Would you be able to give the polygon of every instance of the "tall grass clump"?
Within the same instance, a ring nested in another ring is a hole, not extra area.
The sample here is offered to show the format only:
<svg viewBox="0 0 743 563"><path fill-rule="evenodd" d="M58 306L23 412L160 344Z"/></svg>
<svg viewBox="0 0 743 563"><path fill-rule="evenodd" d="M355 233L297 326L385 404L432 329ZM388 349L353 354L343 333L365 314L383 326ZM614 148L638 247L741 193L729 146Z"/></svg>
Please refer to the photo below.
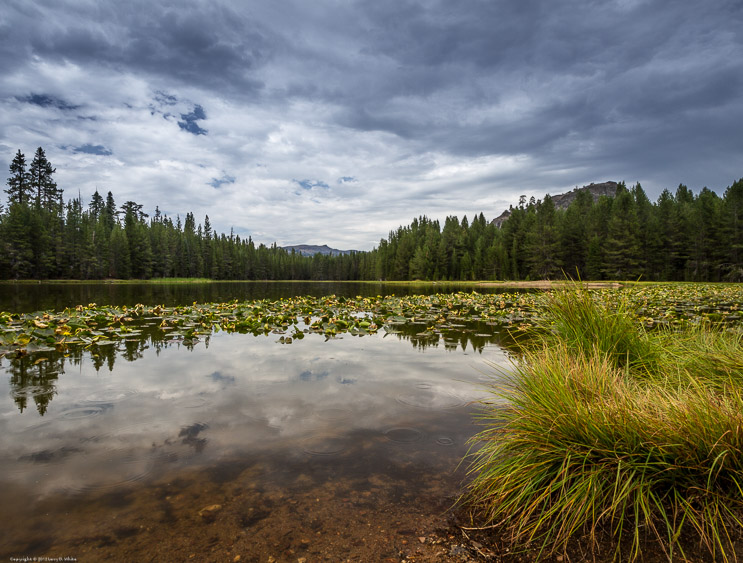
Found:
<svg viewBox="0 0 743 563"><path fill-rule="evenodd" d="M682 381L692 378L694 382L701 382L721 392L743 387L743 333L728 331L706 325L701 325L687 330L680 334L666 333L658 337L663 340L666 370L670 375L675 367Z"/></svg>
<svg viewBox="0 0 743 563"><path fill-rule="evenodd" d="M638 322L633 306L626 293L616 291L610 292L591 292L578 283L565 289L547 295L546 316L540 325L542 337L536 341L538 346L558 342L563 343L571 353L585 355L597 352L605 356L611 365L618 367L627 367L636 372L653 374L658 371L661 352L658 341L650 337Z"/></svg>
<svg viewBox="0 0 743 563"><path fill-rule="evenodd" d="M667 334L647 334L629 312L600 300L579 287L552 300L549 315L551 331L540 331L539 342L525 349L500 387L493 389L494 401L484 403L478 418L485 428L472 439L481 448L472 454L472 480L464 497L483 526L494 526L515 546L536 548L541 556L564 550L576 535L594 541L609 534L616 547L615 557L638 558L646 541L658 544L671 559L694 537L717 559L735 558L731 545L743 524L743 390L735 365L742 355L734 347L735 337L705 330L679 335L674 351L665 350L672 338ZM720 356L728 362L722 370L713 367ZM668 371L673 385L663 378Z"/></svg>

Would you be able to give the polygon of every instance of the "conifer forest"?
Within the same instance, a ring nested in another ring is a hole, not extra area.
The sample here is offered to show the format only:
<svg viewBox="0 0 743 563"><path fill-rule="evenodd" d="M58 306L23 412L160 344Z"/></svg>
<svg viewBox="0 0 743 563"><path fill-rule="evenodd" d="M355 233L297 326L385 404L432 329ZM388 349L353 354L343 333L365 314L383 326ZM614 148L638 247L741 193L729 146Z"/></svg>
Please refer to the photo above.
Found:
<svg viewBox="0 0 743 563"><path fill-rule="evenodd" d="M638 183L630 187L621 182L615 197L602 196L596 200L588 192L579 192L567 208L557 208L549 194L540 200L522 198L499 227L481 212L469 218L447 217L443 223L421 216L389 233L374 250L332 256L317 254L311 257L235 235L214 232L208 216L199 221L191 211L173 218L161 213L158 207L148 213L136 201L117 202L111 192L67 199L54 179L55 170L40 146L29 164L20 149L9 166L5 204L0 206L0 279L73 279L80 280L177 278L209 278L221 280L417 280L440 281L560 279L569 276L590 280L704 281L743 281L743 178L736 181L720 195L705 187L697 194L681 183L674 191L665 189L654 203Z"/></svg>

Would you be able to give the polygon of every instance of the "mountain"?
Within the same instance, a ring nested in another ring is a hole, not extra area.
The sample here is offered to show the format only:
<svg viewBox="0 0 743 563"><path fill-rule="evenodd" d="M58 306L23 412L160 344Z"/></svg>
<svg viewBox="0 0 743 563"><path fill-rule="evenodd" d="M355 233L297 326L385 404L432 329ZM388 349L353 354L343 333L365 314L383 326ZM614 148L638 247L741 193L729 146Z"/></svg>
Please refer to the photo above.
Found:
<svg viewBox="0 0 743 563"><path fill-rule="evenodd" d="M308 245L303 244L299 245L284 246L283 248L289 252L293 250L298 253L305 256L311 256L315 254L319 254L333 256L349 254L355 251L351 250L340 250L328 247L327 245Z"/></svg>
<svg viewBox="0 0 743 563"><path fill-rule="evenodd" d="M567 208L575 199L580 192L588 191L596 202L602 196L615 197L618 184L612 181L607 181L599 184L591 183L581 188L576 188L569 192L551 196L554 204L556 208ZM499 228L511 214L511 210L506 210L491 222Z"/></svg>

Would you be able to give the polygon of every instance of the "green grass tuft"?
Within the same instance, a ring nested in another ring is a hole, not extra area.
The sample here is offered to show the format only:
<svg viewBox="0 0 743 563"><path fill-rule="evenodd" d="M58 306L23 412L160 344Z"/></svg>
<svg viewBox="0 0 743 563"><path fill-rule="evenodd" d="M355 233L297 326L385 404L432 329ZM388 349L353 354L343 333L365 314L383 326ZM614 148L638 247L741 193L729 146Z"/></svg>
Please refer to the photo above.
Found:
<svg viewBox="0 0 743 563"><path fill-rule="evenodd" d="M559 342L565 344L571 353L583 355L591 354L595 351L606 356L611 365L617 367L629 367L633 372L652 374L658 372L661 351L655 340L651 338L637 321L635 311L627 293L616 291L609 294L598 294L590 291L577 284L568 288L554 292L547 297L546 307L548 314L540 327L543 331L543 336L536 344L541 345Z"/></svg>
<svg viewBox="0 0 743 563"><path fill-rule="evenodd" d="M616 557L638 558L644 540L658 542L670 558L684 551L679 540L693 533L715 558L727 560L731 553L731 537L743 524L743 377L740 335L699 328L680 334L645 332L624 300L602 301L581 287L555 294L550 300L549 313L537 339L514 364L514 369L493 392L493 402L485 403L477 419L485 427L472 440L482 446L473 455L470 471L473 478L463 499L472 507L483 525L495 525L515 546L536 547L543 556L563 550L575 535L597 538L599 532L610 532L617 545Z"/></svg>

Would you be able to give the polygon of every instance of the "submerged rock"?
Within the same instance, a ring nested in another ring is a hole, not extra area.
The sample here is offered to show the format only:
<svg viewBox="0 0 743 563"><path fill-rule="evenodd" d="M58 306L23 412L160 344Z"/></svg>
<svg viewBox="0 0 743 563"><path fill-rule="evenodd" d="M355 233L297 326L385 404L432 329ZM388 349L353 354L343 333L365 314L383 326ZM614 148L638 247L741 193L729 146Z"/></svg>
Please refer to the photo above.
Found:
<svg viewBox="0 0 743 563"><path fill-rule="evenodd" d="M198 512L199 516L207 522L211 522L215 519L218 512L222 510L222 505L218 504L214 504L203 508Z"/></svg>

